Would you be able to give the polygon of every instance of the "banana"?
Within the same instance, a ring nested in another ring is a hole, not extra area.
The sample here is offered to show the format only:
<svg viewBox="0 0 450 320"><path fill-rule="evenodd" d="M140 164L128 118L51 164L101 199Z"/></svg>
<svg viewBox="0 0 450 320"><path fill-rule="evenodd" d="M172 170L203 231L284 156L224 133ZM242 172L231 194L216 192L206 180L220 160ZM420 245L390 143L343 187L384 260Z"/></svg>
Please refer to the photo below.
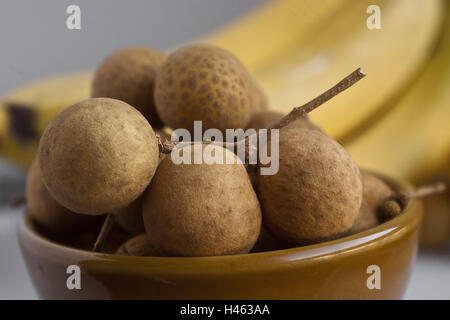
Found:
<svg viewBox="0 0 450 320"><path fill-rule="evenodd" d="M438 0L425 1L419 0L393 0L377 1L381 9L382 28L378 30L369 30L366 25L366 9L373 1L360 0L352 3L335 17L327 22L326 26L310 34L310 39L299 42L293 41L290 49L274 59L276 62L251 70L270 98L272 106L279 111L288 112L292 107L312 99L345 75L360 66L367 72L368 76L356 86L333 99L324 107L311 114L311 119L335 139L342 140L352 135L380 112L380 108L410 84L430 55L439 36L443 19L442 1Z"/></svg>
<svg viewBox="0 0 450 320"><path fill-rule="evenodd" d="M338 14L347 8L349 4L348 0L329 0L325 1L309 0L277 0L267 2L256 9L206 36L200 39L206 42L227 48L237 55L248 68L253 70L265 67L279 62L279 58L295 46L300 45L310 40L310 36Z"/></svg>
<svg viewBox="0 0 450 320"><path fill-rule="evenodd" d="M3 97L0 102L0 154L20 166L27 167L33 159L36 153L40 136L51 119L64 108L90 96L90 86L92 73L87 71L68 75L56 76L27 85L12 92Z"/></svg>
<svg viewBox="0 0 450 320"><path fill-rule="evenodd" d="M363 133L346 143L346 147L361 166L395 177L408 180L415 183L422 183L441 168L449 167L450 157L450 132L449 127L450 109L450 66L448 58L450 54L450 7L449 7L443 34L430 61L420 75L402 96L391 106L390 111Z"/></svg>
<svg viewBox="0 0 450 320"><path fill-rule="evenodd" d="M340 95L312 114L312 119L324 128L332 137L348 141L359 126L388 108L388 103L409 85L430 54L437 40L443 20L443 0L380 0L382 30L368 30L366 26L366 8L373 1L365 0L354 1L340 0L277 0L268 2L250 13L215 32L201 38L205 41L227 48L239 56L268 94L274 109L285 111L312 98L333 84L349 72L359 66L366 69L368 76L350 90ZM21 165L27 166L35 154L39 137L52 117L62 109L89 96L91 72L85 72L80 74L59 76L20 88L0 100L0 154ZM359 145L354 150L358 156Z"/></svg>

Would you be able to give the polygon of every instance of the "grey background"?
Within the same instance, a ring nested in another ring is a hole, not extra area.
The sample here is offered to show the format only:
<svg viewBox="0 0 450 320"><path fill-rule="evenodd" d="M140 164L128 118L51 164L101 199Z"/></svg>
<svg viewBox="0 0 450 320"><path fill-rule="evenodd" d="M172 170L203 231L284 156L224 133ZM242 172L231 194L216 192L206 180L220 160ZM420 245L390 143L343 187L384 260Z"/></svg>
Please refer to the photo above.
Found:
<svg viewBox="0 0 450 320"><path fill-rule="evenodd" d="M9 90L25 83L51 74L95 67L105 55L120 47L132 45L146 45L161 49L167 49L197 37L248 10L263 0L113 0L42 0L38 1L10 0L1 0L0 7L0 96ZM23 192L25 175L22 171L0 160L0 299L35 299L36 297L23 264L16 238L17 225L22 215L21 209L11 209L5 204L10 197ZM414 299L450 298L450 248L440 253L421 253L415 266L411 282L406 297ZM66 7L71 4L78 4L82 9L82 29L78 31L66 30Z"/></svg>

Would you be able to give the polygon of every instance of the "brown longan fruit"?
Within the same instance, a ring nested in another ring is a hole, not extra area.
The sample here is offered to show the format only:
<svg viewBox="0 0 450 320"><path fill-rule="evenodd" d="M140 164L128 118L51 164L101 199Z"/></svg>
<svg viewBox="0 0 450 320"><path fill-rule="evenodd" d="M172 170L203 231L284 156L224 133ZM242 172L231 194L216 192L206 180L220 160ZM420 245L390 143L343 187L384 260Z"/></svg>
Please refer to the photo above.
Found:
<svg viewBox="0 0 450 320"><path fill-rule="evenodd" d="M378 208L381 203L389 198L393 191L391 187L379 177L365 170L361 170L361 175L363 190L363 195L361 207L350 232L352 234L358 233L374 227L380 223L378 216Z"/></svg>
<svg viewBox="0 0 450 320"><path fill-rule="evenodd" d="M41 139L38 154L40 167L43 181L50 193L60 204L77 213L92 214L112 213L127 206L143 192L150 182L157 167L159 155L158 143L152 128L145 118L137 110L126 103L118 100L107 98L91 98L78 103L60 112L48 125Z"/></svg>
<svg viewBox="0 0 450 320"><path fill-rule="evenodd" d="M118 50L113 53L105 59L103 61L96 70L92 84L91 93L92 97L103 97L112 98L124 101L139 110L147 119L154 128L162 127L162 123L156 111L154 101L154 92L155 80L157 71L166 59L165 54L156 50L145 47L131 47Z"/></svg>
<svg viewBox="0 0 450 320"><path fill-rule="evenodd" d="M300 128L283 129L279 133L279 171L273 175L257 175L257 189L262 208L264 225L272 235L287 245L301 245L319 242L336 238L348 232L352 226L361 206L362 196L362 186L359 169L349 153L338 143L321 132Z"/></svg>
<svg viewBox="0 0 450 320"><path fill-rule="evenodd" d="M158 252L150 242L148 236L145 234L140 234L130 239L120 246L116 252L116 253L120 255L137 256L157 256Z"/></svg>
<svg viewBox="0 0 450 320"><path fill-rule="evenodd" d="M142 214L142 196L134 201L128 206L118 211L115 216L115 222L123 229L127 232L132 235L137 235L145 232L144 224Z"/></svg>
<svg viewBox="0 0 450 320"><path fill-rule="evenodd" d="M89 230L94 230L100 227L102 220L102 216L88 216L75 213L62 206L50 195L42 181L41 174L36 158L32 163L28 171L26 186L26 195L28 211L34 221L46 230L54 234L71 234Z"/></svg>
<svg viewBox="0 0 450 320"><path fill-rule="evenodd" d="M247 128L252 128L256 130L269 128L279 121L284 115L282 113L274 111L264 111L256 113L251 117L251 118L247 126Z"/></svg>
<svg viewBox="0 0 450 320"><path fill-rule="evenodd" d="M208 164L204 161L200 164L175 164L168 155L160 164L150 186L144 195L143 204L143 215L146 232L151 242L157 250L171 256L205 256L224 255L249 252L257 240L261 225L261 212L259 203L244 166L236 155L230 151L220 146L202 144L200 150L204 151L207 146L212 153L218 153L223 152L223 156L234 160L235 164ZM196 147L186 146L177 152L189 152L192 160Z"/></svg>
<svg viewBox="0 0 450 320"><path fill-rule="evenodd" d="M194 120L201 120L203 129L215 128L224 131L228 128L245 128L252 114L251 99L253 87L253 82L248 72L242 63L231 53L221 48L210 45L193 45L178 49L170 55L159 71L156 78L155 98L156 108L160 117L165 124L175 129L184 128L192 132Z"/></svg>

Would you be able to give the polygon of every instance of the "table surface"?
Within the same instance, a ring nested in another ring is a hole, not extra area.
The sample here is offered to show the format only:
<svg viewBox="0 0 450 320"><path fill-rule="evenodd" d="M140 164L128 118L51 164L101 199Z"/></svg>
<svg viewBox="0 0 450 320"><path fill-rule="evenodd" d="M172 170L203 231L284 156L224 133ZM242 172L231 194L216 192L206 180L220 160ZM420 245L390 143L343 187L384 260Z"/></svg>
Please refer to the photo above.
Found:
<svg viewBox="0 0 450 320"><path fill-rule="evenodd" d="M25 180L23 173L12 170L4 165L0 162L0 299L36 299L37 297L26 271L19 249L17 238L17 230L19 222L22 216L22 208L13 209L7 206L6 200L12 196L23 192L23 184ZM420 252L417 259L406 295L404 299L450 299L450 246L445 250L436 253L426 252Z"/></svg>

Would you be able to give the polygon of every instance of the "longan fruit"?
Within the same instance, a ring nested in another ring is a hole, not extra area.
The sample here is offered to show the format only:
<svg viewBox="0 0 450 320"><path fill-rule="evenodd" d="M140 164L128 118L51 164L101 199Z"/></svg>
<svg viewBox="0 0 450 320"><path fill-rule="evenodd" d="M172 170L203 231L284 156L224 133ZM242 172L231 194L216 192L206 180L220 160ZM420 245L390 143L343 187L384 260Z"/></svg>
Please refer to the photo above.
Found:
<svg viewBox="0 0 450 320"><path fill-rule="evenodd" d="M233 159L234 164L209 164L204 161L200 164L175 164L169 156L163 159L143 199L143 215L146 232L151 242L157 250L171 256L204 256L225 255L249 252L255 243L259 235L261 224L261 211L259 203L244 166L237 156L230 151L220 146L203 144L199 146L201 151L207 152L205 148L212 153ZM196 147L186 146L176 152L189 152L193 160Z"/></svg>
<svg viewBox="0 0 450 320"><path fill-rule="evenodd" d="M141 195L150 182L157 167L159 156L158 143L152 128L145 118L137 110L126 103L118 100L107 98L91 98L75 104L59 113L49 124L45 130L40 142L38 156L43 182L52 196L65 207L77 213L94 214L112 213L127 206Z"/></svg>
<svg viewBox="0 0 450 320"><path fill-rule="evenodd" d="M132 235L137 235L145 232L144 224L142 214L142 196L141 196L130 204L130 205L118 211L115 216L115 221L121 228L127 232Z"/></svg>
<svg viewBox="0 0 450 320"><path fill-rule="evenodd" d="M391 187L381 179L375 175L365 170L361 170L360 169L363 189L363 195L361 207L350 232L352 234L364 231L376 226L380 223L378 216L378 208L381 203L389 198L393 191Z"/></svg>
<svg viewBox="0 0 450 320"><path fill-rule="evenodd" d="M82 231L93 230L100 227L103 218L99 216L88 216L75 213L62 206L50 195L42 181L41 174L36 158L29 167L26 185L26 195L28 212L35 222L53 234L74 234Z"/></svg>
<svg viewBox="0 0 450 320"><path fill-rule="evenodd" d="M221 48L210 45L191 45L177 50L169 56L158 72L156 79L155 100L157 112L164 123L174 129L183 128L193 131L193 120L201 120L203 129L215 128L224 131L228 129L245 128L252 114L252 108L251 104L253 85L253 81L243 64L231 53Z"/></svg>
<svg viewBox="0 0 450 320"><path fill-rule="evenodd" d="M300 128L283 128L279 133L279 171L273 175L257 175L257 188L263 214L263 223L273 236L287 245L301 245L315 243L336 238L348 232L351 228L360 209L362 198L362 186L359 168L346 150L338 143L319 131ZM268 149L272 148L269 141Z"/></svg>
<svg viewBox="0 0 450 320"><path fill-rule="evenodd" d="M163 125L156 111L154 101L154 92L155 80L157 71L166 59L165 54L156 50L145 47L131 47L118 50L113 53L105 59L102 62L96 70L92 84L91 93L91 97L103 97L112 98L124 101L139 110L147 119L154 128L161 128Z"/></svg>
<svg viewBox="0 0 450 320"><path fill-rule="evenodd" d="M140 234L130 239L123 244L117 249L116 253L120 255L137 256L157 256L158 252L150 242L146 234Z"/></svg>
<svg viewBox="0 0 450 320"><path fill-rule="evenodd" d="M247 126L247 128L252 128L256 130L269 128L280 120L283 116L283 114L279 112L273 111L263 111L261 112L255 113L251 118Z"/></svg>

